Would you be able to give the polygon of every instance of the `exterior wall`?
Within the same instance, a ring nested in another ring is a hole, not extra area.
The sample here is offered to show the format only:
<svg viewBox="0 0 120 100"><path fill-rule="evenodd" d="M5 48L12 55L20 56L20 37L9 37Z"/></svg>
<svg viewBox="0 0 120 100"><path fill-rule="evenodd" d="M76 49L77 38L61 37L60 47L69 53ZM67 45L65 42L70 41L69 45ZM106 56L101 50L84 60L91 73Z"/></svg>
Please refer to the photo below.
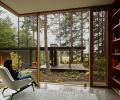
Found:
<svg viewBox="0 0 120 100"><path fill-rule="evenodd" d="M10 53L8 52L0 52L0 65L3 65L5 60L5 59L10 58L11 58L10 55Z"/></svg>
<svg viewBox="0 0 120 100"><path fill-rule="evenodd" d="M31 66L30 62L31 64L30 59L30 54L31 56L30 51L31 50L23 50L19 51L20 60L22 61L22 62L21 66L27 68L29 68Z"/></svg>

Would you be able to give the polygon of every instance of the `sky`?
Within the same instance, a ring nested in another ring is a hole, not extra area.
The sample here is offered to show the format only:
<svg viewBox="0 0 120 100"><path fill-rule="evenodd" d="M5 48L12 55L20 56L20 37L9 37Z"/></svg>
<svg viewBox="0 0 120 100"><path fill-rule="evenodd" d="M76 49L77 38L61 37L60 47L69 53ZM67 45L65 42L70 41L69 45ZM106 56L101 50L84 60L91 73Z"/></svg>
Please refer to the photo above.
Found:
<svg viewBox="0 0 120 100"><path fill-rule="evenodd" d="M0 17L4 18L8 16L9 16L12 22L13 23L15 24L13 25L17 27L18 23L17 24L18 18L18 17L13 14L2 7L0 7L0 11L1 10L5 12L1 15L0 16Z"/></svg>

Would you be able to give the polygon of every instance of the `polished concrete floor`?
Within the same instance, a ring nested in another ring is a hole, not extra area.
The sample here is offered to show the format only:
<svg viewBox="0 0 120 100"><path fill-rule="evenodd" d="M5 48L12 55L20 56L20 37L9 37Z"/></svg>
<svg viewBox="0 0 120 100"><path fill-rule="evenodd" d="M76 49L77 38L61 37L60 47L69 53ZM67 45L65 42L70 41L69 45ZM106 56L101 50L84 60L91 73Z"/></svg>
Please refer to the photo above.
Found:
<svg viewBox="0 0 120 100"><path fill-rule="evenodd" d="M41 82L40 84L40 88L36 88L36 90L42 89L43 90L53 90L60 91L58 90L63 91L72 91L70 92L75 91L77 91L75 92L79 91L83 93L92 93L96 94L96 95L98 99L99 100L120 100L120 97L115 94L111 89L103 88L95 88L85 87L85 85L73 84L67 83L69 84L65 83L58 83L60 84L56 83L45 83ZM1 100L10 100L10 98L6 99L4 99L3 97L1 98L0 99ZM9 93L11 91L8 90L7 92ZM17 100L16 98L15 100ZM2 89L1 90L2 92Z"/></svg>
<svg viewBox="0 0 120 100"><path fill-rule="evenodd" d="M82 85L76 85L70 84L66 84L60 83L62 84L52 83L41 83L40 88L47 89L57 90L70 91L76 90L77 91L78 90L82 92L84 92L93 93L97 95L98 99L99 100L120 100L120 97L115 94L111 89L103 88L95 88L85 87Z"/></svg>

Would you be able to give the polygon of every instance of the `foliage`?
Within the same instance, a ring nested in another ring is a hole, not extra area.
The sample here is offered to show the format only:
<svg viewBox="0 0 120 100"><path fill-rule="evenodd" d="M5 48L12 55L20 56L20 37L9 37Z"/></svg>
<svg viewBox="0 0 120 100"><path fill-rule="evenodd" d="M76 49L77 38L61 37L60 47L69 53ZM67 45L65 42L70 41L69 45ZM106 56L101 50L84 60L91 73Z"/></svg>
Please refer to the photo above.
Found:
<svg viewBox="0 0 120 100"><path fill-rule="evenodd" d="M30 38L31 39L27 38L29 39L25 38L29 41L30 40L32 44L30 45L32 46L36 46L36 42L35 37L37 35L35 35L37 31L37 17L35 16L31 16L27 17L24 17L24 20L21 26L22 32L23 33L25 33L27 37L27 34ZM44 19L43 18L45 17L40 17L40 33L44 27L44 23L43 25L44 22ZM23 44L25 42L26 45L26 41L24 40Z"/></svg>
<svg viewBox="0 0 120 100"><path fill-rule="evenodd" d="M44 65L45 63L45 52L44 51L40 51L40 59L41 65Z"/></svg>
<svg viewBox="0 0 120 100"><path fill-rule="evenodd" d="M0 47L13 47L17 45L16 38L16 29L11 25L13 25L9 17L5 17L7 18L2 19L4 18L0 18Z"/></svg>
<svg viewBox="0 0 120 100"><path fill-rule="evenodd" d="M10 54L11 55L11 59L12 59L12 66L13 66L13 69L17 69L18 70L18 67L20 67L22 63L22 61L20 60L20 56L19 57L17 53L12 52ZM19 65L19 66L18 66Z"/></svg>
<svg viewBox="0 0 120 100"><path fill-rule="evenodd" d="M97 71L98 76L104 78L106 70L106 65L107 67L106 62L106 60L104 56L96 56L94 62L94 71Z"/></svg>
<svg viewBox="0 0 120 100"><path fill-rule="evenodd" d="M22 18L24 19L22 24L21 27L22 31L20 32L24 34L21 35L25 34L23 39L22 37L21 37L23 41L21 41L22 43L22 45L24 45L28 47L29 46L30 46L29 42L31 41L32 45L31 43L31 46L35 46L36 44L35 37L35 33L37 29L37 25L36 22L37 24L36 17L37 16L31 16L30 17L26 17ZM31 37L30 39L26 37L30 36L28 37L32 36ZM26 40L26 41L25 42L25 40Z"/></svg>
<svg viewBox="0 0 120 100"><path fill-rule="evenodd" d="M40 75L41 75L40 79L41 78L40 80L44 82L63 82L76 81L88 81L88 76L86 76L84 72L75 71L71 71L59 72L53 71L55 72L50 72L46 74L46 73L43 72L45 71L41 71Z"/></svg>
<svg viewBox="0 0 120 100"><path fill-rule="evenodd" d="M33 47L34 45L33 40L32 42L32 37L30 33L23 30L21 32L20 30L19 39L19 46L22 47Z"/></svg>
<svg viewBox="0 0 120 100"><path fill-rule="evenodd" d="M88 35L87 34L89 30L89 13L86 9L86 11L72 12L62 13L56 14L52 14L48 15L48 21L49 19L48 27L49 25L48 30L49 32L56 36L56 40L58 44L58 46L63 47L72 47L76 46L78 47L87 45L85 44L86 42L86 36L87 38L89 37L84 35ZM82 62L83 60L84 53L83 50L78 51L78 50L76 51L71 51L70 55L70 59L73 64L73 62L74 60L79 59L80 59L80 57ZM61 57L61 54L60 55Z"/></svg>
<svg viewBox="0 0 120 100"><path fill-rule="evenodd" d="M89 63L88 59L83 61L83 66L87 68L89 68Z"/></svg>
<svg viewBox="0 0 120 100"><path fill-rule="evenodd" d="M93 27L94 41L94 49L95 47L94 52L98 55L105 53L104 52L104 46L105 44L104 39L105 35L104 37L105 31L104 32L105 28L105 11L97 11L93 13L93 21L94 27Z"/></svg>

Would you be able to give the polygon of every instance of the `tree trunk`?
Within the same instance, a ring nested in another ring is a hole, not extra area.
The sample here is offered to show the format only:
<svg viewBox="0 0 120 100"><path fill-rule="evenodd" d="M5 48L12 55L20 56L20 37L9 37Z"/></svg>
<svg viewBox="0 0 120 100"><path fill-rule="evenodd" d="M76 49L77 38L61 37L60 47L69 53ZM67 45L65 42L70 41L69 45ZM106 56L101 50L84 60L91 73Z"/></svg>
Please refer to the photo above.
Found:
<svg viewBox="0 0 120 100"><path fill-rule="evenodd" d="M33 45L35 48L35 33L33 29Z"/></svg>
<svg viewBox="0 0 120 100"><path fill-rule="evenodd" d="M81 47L83 47L83 20L82 15L83 15L81 11ZM83 49L81 49L81 62L83 62Z"/></svg>
<svg viewBox="0 0 120 100"><path fill-rule="evenodd" d="M69 55L69 68L71 68L71 65L73 61L73 34L72 30L73 24L73 19L72 15L73 15L71 12L69 17L70 19L70 44L71 48L69 52L70 52Z"/></svg>

